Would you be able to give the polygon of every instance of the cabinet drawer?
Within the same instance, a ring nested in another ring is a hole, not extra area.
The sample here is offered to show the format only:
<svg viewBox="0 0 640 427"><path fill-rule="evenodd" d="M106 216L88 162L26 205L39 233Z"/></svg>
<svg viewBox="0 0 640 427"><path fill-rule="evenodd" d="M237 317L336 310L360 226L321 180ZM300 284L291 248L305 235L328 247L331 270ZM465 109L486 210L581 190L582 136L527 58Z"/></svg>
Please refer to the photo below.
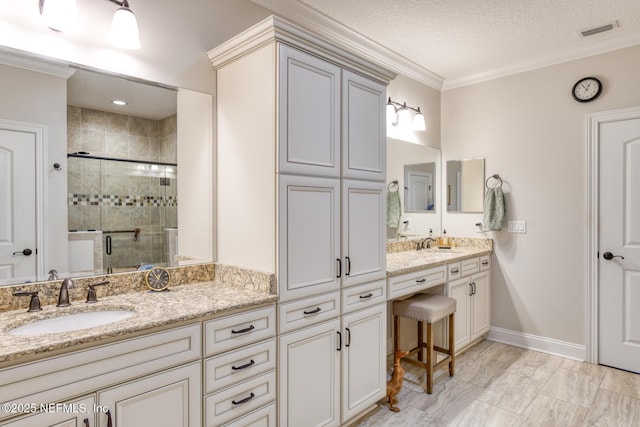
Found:
<svg viewBox="0 0 640 427"><path fill-rule="evenodd" d="M206 422L207 427L219 426L234 420L262 406L275 400L276 394L275 386L276 382L275 375L275 371L270 371L269 373L262 375L219 392L205 398Z"/></svg>
<svg viewBox="0 0 640 427"><path fill-rule="evenodd" d="M205 323L205 356L216 354L235 348L256 342L263 339L274 337L276 332L275 307L272 306L250 311L209 321Z"/></svg>
<svg viewBox="0 0 640 427"><path fill-rule="evenodd" d="M311 325L340 316L340 291L327 294L306 298L293 302L279 305L279 332L280 334Z"/></svg>
<svg viewBox="0 0 640 427"><path fill-rule="evenodd" d="M277 427L276 410L276 406L275 402L270 404L225 425L224 427Z"/></svg>
<svg viewBox="0 0 640 427"><path fill-rule="evenodd" d="M342 310L344 314L386 301L386 280L381 280L363 285L347 288L342 291Z"/></svg>
<svg viewBox="0 0 640 427"><path fill-rule="evenodd" d="M209 394L225 388L237 383L266 372L275 368L276 364L276 342L273 338L272 340L223 354L212 358L205 361L204 380L204 393Z"/></svg>
<svg viewBox="0 0 640 427"><path fill-rule="evenodd" d="M466 259L461 261L461 275L463 276L476 273L480 270L480 259L481 258L477 257Z"/></svg>
<svg viewBox="0 0 640 427"><path fill-rule="evenodd" d="M448 279L446 280L453 280L457 279L461 277L461 263L459 262L453 262L455 263L447 264L447 273Z"/></svg>
<svg viewBox="0 0 640 427"><path fill-rule="evenodd" d="M446 270L444 265L428 269L393 277L388 280L388 298L393 299L419 292L432 287L445 283L446 279Z"/></svg>
<svg viewBox="0 0 640 427"><path fill-rule="evenodd" d="M480 271L485 271L489 269L490 269L490 255L484 255L480 257Z"/></svg>

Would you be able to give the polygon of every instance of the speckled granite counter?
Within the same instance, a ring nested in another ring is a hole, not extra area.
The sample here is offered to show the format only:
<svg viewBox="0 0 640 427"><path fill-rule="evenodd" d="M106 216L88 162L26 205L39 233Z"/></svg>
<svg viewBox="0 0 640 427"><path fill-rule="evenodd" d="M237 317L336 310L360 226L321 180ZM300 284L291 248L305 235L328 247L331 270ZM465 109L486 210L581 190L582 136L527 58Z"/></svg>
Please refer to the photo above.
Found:
<svg viewBox="0 0 640 427"><path fill-rule="evenodd" d="M430 249L418 251L414 250L390 253L387 254L387 277L394 276L419 270L462 260L478 256L490 254L492 250L491 247L460 246L449 250Z"/></svg>
<svg viewBox="0 0 640 427"><path fill-rule="evenodd" d="M59 308L54 305L45 306L41 312L29 313L24 310L7 311L0 313L0 366L19 360L25 357L46 356L48 352L67 349L71 351L74 346L90 343L98 343L107 339L121 337L158 327L167 326L252 306L256 306L267 303L275 303L278 296L261 290L245 289L217 282L204 282L175 287L169 292L136 292L100 298L99 303L91 304L76 301L69 307ZM46 334L28 337L11 335L7 332L15 327L41 319L85 311L115 309L133 310L136 314L132 317L102 326L64 333Z"/></svg>

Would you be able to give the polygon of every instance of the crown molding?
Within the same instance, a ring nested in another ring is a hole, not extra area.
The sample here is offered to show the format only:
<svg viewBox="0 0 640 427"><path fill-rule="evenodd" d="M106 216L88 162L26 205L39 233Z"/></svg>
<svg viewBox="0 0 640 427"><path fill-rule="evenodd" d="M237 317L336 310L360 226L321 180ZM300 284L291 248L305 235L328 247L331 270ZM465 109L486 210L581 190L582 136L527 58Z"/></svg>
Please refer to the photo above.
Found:
<svg viewBox="0 0 640 427"><path fill-rule="evenodd" d="M75 72L75 70L67 65L51 62L50 59L43 57L34 58L31 54L27 56L16 51L3 48L0 49L0 63L3 64L50 75L67 79L71 77Z"/></svg>
<svg viewBox="0 0 640 427"><path fill-rule="evenodd" d="M318 36L345 51L379 65L398 74L402 74L437 90L441 90L444 82L444 78L417 64L323 14L295 0L251 0L251 1L276 13L296 23L296 25Z"/></svg>

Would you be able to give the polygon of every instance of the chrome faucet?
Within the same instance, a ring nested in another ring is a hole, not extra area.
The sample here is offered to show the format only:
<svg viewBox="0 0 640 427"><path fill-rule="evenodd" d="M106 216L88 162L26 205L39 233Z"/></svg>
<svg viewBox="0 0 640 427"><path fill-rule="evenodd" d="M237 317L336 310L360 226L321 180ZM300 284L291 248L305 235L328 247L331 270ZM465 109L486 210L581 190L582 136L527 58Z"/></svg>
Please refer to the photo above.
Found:
<svg viewBox="0 0 640 427"><path fill-rule="evenodd" d="M75 287L71 278L67 278L62 281L59 296L57 307L65 307L71 305L69 299L68 289Z"/></svg>
<svg viewBox="0 0 640 427"><path fill-rule="evenodd" d="M432 242L436 242L436 240L430 237L427 237L421 241L417 243L416 250L429 249L431 248L431 244Z"/></svg>
<svg viewBox="0 0 640 427"><path fill-rule="evenodd" d="M48 280L50 281L54 280L58 280L58 274L57 270L53 269L51 269L48 274Z"/></svg>

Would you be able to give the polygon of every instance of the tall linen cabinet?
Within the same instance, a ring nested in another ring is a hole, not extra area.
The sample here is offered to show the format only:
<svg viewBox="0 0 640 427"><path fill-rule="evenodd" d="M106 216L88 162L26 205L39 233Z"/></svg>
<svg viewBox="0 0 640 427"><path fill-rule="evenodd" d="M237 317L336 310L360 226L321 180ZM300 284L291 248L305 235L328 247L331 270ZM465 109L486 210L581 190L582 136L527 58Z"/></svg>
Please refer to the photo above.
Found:
<svg viewBox="0 0 640 427"><path fill-rule="evenodd" d="M384 111L386 86L394 74L278 17L270 17L208 53L217 73L217 261L276 273L279 298L278 313L278 417L280 426L341 425L361 413L384 396L386 384L386 310L385 215L386 143Z"/></svg>

